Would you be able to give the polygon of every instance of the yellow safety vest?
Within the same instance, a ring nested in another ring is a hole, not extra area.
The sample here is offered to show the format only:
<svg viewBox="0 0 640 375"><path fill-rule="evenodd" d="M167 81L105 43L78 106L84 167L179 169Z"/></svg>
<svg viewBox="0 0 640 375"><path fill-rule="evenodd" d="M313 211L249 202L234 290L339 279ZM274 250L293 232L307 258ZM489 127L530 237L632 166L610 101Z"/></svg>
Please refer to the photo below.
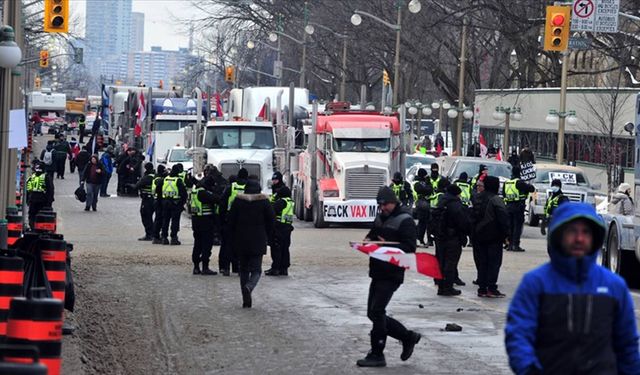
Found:
<svg viewBox="0 0 640 375"><path fill-rule="evenodd" d="M153 195L155 190L155 179L154 174L151 174L147 176L151 176L152 180L152 182L150 186L141 187L140 192L145 194L148 195Z"/></svg>
<svg viewBox="0 0 640 375"><path fill-rule="evenodd" d="M181 197L179 197L178 183L179 177L174 177L170 176L164 178L162 189L162 199L170 199L177 200Z"/></svg>
<svg viewBox="0 0 640 375"><path fill-rule="evenodd" d="M241 185L235 182L234 182L231 187L231 192L228 201L228 209L230 209L232 204L239 193L243 193L246 185Z"/></svg>
<svg viewBox="0 0 640 375"><path fill-rule="evenodd" d="M443 193L439 192L441 193L436 193L431 196L430 199L430 204L431 208L436 208L439 202L440 198L443 194Z"/></svg>
<svg viewBox="0 0 640 375"><path fill-rule="evenodd" d="M151 193L155 199L158 199L159 197L157 193L157 185L159 181L163 179L164 178L160 176L156 176L152 181L151 188Z"/></svg>
<svg viewBox="0 0 640 375"><path fill-rule="evenodd" d="M551 216L551 212L556 208L558 207L560 198L564 195L560 194L555 197L550 197L545 204L544 210L544 214L547 219Z"/></svg>
<svg viewBox="0 0 640 375"><path fill-rule="evenodd" d="M430 180L434 193L438 188L438 183L440 182L441 178L441 177L439 174L438 177L434 182L434 180L430 178Z"/></svg>
<svg viewBox="0 0 640 375"><path fill-rule="evenodd" d="M27 191L30 192L39 192L44 193L46 189L46 187L45 180L46 176L44 173L40 175L33 175L28 179L27 184Z"/></svg>
<svg viewBox="0 0 640 375"><path fill-rule="evenodd" d="M504 187L505 193L504 202L512 202L525 201L529 194L521 194L517 187L517 182L520 180L516 178L517 179L512 179L505 182Z"/></svg>
<svg viewBox="0 0 640 375"><path fill-rule="evenodd" d="M293 222L294 208L294 203L291 198L285 197L287 198L282 198L286 203L285 207L282 211L279 216L276 216L276 221L281 223L288 224L292 224Z"/></svg>
<svg viewBox="0 0 640 375"><path fill-rule="evenodd" d="M187 173L185 171L178 173L178 177L182 180L185 185L186 183L186 177Z"/></svg>
<svg viewBox="0 0 640 375"><path fill-rule="evenodd" d="M471 185L467 183L457 181L453 183L458 186L461 190L461 199L462 203L468 206L470 205L471 199Z"/></svg>
<svg viewBox="0 0 640 375"><path fill-rule="evenodd" d="M213 208L210 204L201 202L198 197L198 193L205 190L204 188L200 187L192 190L191 193L191 211L193 215L198 216L207 216L213 214Z"/></svg>

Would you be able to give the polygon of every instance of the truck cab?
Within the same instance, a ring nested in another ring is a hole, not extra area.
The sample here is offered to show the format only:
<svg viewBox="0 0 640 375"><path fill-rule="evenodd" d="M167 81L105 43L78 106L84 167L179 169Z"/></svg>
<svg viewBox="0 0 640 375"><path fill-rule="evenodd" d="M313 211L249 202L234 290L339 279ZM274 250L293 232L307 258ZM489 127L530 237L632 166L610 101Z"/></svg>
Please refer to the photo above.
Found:
<svg viewBox="0 0 640 375"><path fill-rule="evenodd" d="M258 121L217 121L208 123L204 133L203 146L206 150L206 163L215 165L225 178L236 175L240 168L245 168L250 175L258 179L264 192L270 192L271 178L274 171L275 152L276 146L274 128L270 122Z"/></svg>
<svg viewBox="0 0 640 375"><path fill-rule="evenodd" d="M309 221L313 220L316 227L323 227L332 222L341 223L372 222L377 214L376 196L380 186L389 185L392 171L399 170L401 153L400 140L400 128L398 118L369 111L350 111L348 103L332 103L327 107L329 112L316 116L315 125L310 135L309 146L299 156L299 169L294 178L294 197L296 201L298 217Z"/></svg>

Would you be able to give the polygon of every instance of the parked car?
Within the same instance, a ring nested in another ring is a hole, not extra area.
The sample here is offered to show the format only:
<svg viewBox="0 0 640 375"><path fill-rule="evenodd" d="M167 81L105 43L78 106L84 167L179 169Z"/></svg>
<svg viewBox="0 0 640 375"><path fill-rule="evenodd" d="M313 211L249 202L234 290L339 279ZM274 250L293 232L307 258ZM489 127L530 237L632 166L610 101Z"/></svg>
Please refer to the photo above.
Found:
<svg viewBox="0 0 640 375"><path fill-rule="evenodd" d="M548 198L551 194L550 184L555 179L560 179L562 182L562 192L573 202L584 202L596 205L596 196L604 195L597 191L602 187L598 184L591 185L582 168L570 166L553 164L536 164L536 177L532 182L537 191L531 195L528 201L527 210L525 217L526 222L531 226L537 226L544 213L544 207Z"/></svg>
<svg viewBox="0 0 640 375"><path fill-rule="evenodd" d="M405 170L407 178L410 174L409 172L412 166L418 164L422 165L422 167L426 166L427 170L429 169L431 164L436 162L436 158L431 155L426 155L418 153L413 153L415 154L406 155L405 162ZM417 168L416 171L414 174L417 173Z"/></svg>
<svg viewBox="0 0 640 375"><path fill-rule="evenodd" d="M164 158L160 160L160 163L165 164L169 171L175 164L181 163L186 171L193 168L193 161L191 156L187 154L187 149L183 147L176 146L169 149L166 154Z"/></svg>
<svg viewBox="0 0 640 375"><path fill-rule="evenodd" d="M470 179L474 177L478 174L480 165L482 164L486 165L489 171L489 175L498 177L502 183L511 178L511 165L506 162L493 159L488 159L473 157L450 157L453 161L450 166L442 174L451 181L456 181L462 172L466 172Z"/></svg>

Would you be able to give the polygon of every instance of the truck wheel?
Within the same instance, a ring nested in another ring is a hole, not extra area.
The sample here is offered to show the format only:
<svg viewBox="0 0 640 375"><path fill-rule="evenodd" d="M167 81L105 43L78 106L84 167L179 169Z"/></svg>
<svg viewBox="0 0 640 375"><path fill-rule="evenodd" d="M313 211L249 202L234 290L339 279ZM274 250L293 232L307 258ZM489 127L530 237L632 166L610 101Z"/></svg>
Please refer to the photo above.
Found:
<svg viewBox="0 0 640 375"><path fill-rule="evenodd" d="M303 199L299 199L301 198L300 188L299 187L295 187L294 192L295 213L296 217L300 220L303 220L304 210L304 203Z"/></svg>
<svg viewBox="0 0 640 375"><path fill-rule="evenodd" d="M610 228L607 240L605 249L605 253L603 256L603 262L609 270L617 274L620 274L622 257L621 256L621 252L619 248L619 237L617 227L614 223Z"/></svg>
<svg viewBox="0 0 640 375"><path fill-rule="evenodd" d="M528 208L528 212L526 213L527 217L526 220L529 226L534 227L538 226L540 220L539 216L534 214L533 206L530 201Z"/></svg>
<svg viewBox="0 0 640 375"><path fill-rule="evenodd" d="M309 222L313 221L314 216L313 215L313 208L314 207L310 208L305 207L304 202L304 186L302 186L301 189L301 201L303 209L303 215L304 221Z"/></svg>
<svg viewBox="0 0 640 375"><path fill-rule="evenodd" d="M322 202L316 197L314 201L313 208L313 216L314 226L317 228L325 228L329 225L324 221L323 212Z"/></svg>

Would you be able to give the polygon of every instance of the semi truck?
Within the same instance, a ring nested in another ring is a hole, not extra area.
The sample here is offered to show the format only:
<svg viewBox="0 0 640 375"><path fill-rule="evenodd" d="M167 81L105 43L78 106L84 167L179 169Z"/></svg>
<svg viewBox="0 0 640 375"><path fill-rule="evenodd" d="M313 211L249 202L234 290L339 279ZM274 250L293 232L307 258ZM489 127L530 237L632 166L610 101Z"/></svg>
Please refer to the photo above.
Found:
<svg viewBox="0 0 640 375"><path fill-rule="evenodd" d="M293 191L297 217L302 220L312 221L317 228L325 227L330 223L373 223L378 210L376 196L380 187L389 184L393 173L400 170L404 153L399 117L394 114L387 115L373 111L351 110L349 103L335 102L327 105L324 113L319 114L315 103L310 126L305 127L308 141L306 147L297 156L297 163L292 161Z"/></svg>
<svg viewBox="0 0 640 375"><path fill-rule="evenodd" d="M633 215L626 216L616 213L608 213L602 215L607 228L604 248L600 254L599 263L613 272L621 275L633 287L638 287L640 279L640 204L638 204L640 197L640 93L636 97L636 114L635 123L628 123L624 126L626 131L635 132L635 137L634 194L635 209Z"/></svg>
<svg viewBox="0 0 640 375"><path fill-rule="evenodd" d="M229 119L240 119L252 121L258 118L268 98L271 105L276 105L278 95L282 90L281 104L282 108L289 105L290 87L248 87L243 89L232 89L229 94L228 107ZM307 89L301 88L295 88L293 96L294 102L294 107L299 106L306 107L309 103L309 94Z"/></svg>
<svg viewBox="0 0 640 375"><path fill-rule="evenodd" d="M57 130L64 130L66 125L65 119L66 105L66 94L53 92L50 88L42 88L41 91L34 91L28 94L28 104L29 110L33 113L38 112L43 121L43 126L46 126L49 130L49 132L54 132Z"/></svg>

